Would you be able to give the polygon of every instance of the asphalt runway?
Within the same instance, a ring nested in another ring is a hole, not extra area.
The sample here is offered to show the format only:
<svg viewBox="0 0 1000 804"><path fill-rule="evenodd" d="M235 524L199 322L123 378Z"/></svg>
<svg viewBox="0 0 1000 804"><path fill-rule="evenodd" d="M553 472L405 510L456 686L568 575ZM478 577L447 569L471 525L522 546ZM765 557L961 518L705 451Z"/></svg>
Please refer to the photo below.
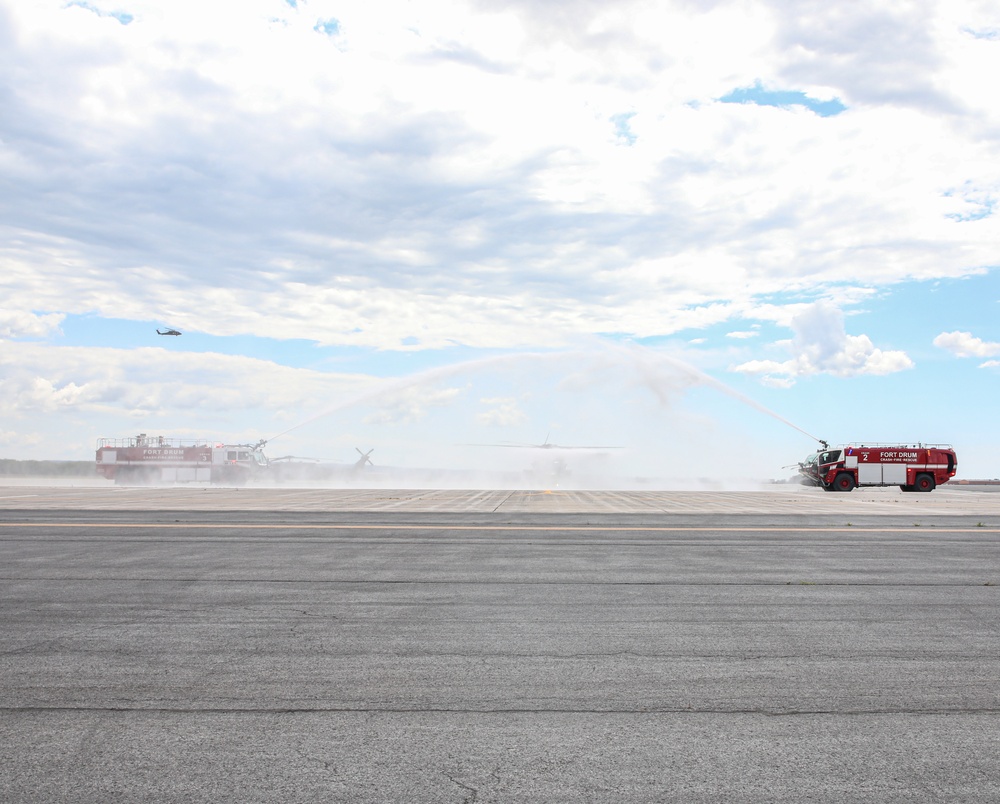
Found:
<svg viewBox="0 0 1000 804"><path fill-rule="evenodd" d="M849 495L735 492L551 493L201 489L54 489L0 487L0 800L7 802L204 802L999 801L1000 786L1000 495L946 488L927 495L880 492Z"/></svg>

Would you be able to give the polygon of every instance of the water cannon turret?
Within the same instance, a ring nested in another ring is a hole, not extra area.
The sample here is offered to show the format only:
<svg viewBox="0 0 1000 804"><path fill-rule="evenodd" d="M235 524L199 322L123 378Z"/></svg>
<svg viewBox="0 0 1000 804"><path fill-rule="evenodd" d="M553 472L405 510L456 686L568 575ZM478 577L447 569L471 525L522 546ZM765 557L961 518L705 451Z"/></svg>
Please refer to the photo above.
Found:
<svg viewBox="0 0 1000 804"><path fill-rule="evenodd" d="M821 444L824 451L829 449L829 443L825 440L821 439L817 439L817 441Z"/></svg>

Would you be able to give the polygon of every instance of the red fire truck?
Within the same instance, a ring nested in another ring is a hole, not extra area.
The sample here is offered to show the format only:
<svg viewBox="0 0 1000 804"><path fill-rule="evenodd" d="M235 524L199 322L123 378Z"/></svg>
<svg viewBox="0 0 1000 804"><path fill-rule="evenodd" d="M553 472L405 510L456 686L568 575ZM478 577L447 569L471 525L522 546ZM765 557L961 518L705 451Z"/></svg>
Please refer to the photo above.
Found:
<svg viewBox="0 0 1000 804"><path fill-rule="evenodd" d="M815 453L799 464L799 471L806 483L822 487L826 491L849 492L857 486L884 486L897 485L905 492L929 492L954 477L957 470L957 457L950 445L934 444L899 445L881 444L848 444L831 450L824 441L824 449Z"/></svg>
<svg viewBox="0 0 1000 804"><path fill-rule="evenodd" d="M98 439L96 457L96 472L120 485L139 485L194 482L229 485L244 485L267 468L268 461L263 451L264 441L259 442L255 445L228 445L217 442L196 441L142 435L121 439Z"/></svg>

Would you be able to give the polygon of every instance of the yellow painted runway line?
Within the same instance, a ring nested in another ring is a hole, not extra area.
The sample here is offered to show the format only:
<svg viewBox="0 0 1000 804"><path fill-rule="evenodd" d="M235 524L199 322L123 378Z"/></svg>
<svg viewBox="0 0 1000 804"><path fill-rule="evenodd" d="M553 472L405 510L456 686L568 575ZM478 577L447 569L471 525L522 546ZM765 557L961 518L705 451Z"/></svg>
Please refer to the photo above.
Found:
<svg viewBox="0 0 1000 804"><path fill-rule="evenodd" d="M922 532L941 533L1000 533L1000 529L991 526L987 527L908 526L888 527L843 526L831 527L714 527L706 526L601 526L462 525L358 524L266 524L244 523L151 523L129 522L25 522L21 523L0 523L0 528L120 528L171 529L202 529L206 530L229 529L252 530L401 530L424 531L473 531L608 532L770 532L848 533L853 532L878 533Z"/></svg>

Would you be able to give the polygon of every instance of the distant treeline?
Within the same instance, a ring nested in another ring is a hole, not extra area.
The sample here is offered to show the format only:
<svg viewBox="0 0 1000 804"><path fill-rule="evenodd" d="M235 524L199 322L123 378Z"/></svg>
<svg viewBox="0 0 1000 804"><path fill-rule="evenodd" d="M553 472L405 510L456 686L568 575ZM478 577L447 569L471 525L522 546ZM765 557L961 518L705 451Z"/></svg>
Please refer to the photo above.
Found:
<svg viewBox="0 0 1000 804"><path fill-rule="evenodd" d="M95 463L91 461L22 460L0 459L0 476L88 477L93 477L96 473Z"/></svg>

